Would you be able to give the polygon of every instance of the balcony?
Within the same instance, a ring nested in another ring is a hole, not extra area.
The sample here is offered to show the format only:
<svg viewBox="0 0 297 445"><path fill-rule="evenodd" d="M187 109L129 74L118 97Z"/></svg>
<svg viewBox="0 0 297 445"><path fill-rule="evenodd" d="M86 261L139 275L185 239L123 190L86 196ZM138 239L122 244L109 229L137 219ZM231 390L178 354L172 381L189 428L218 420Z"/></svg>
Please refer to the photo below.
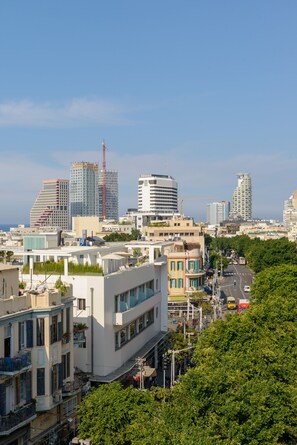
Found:
<svg viewBox="0 0 297 445"><path fill-rule="evenodd" d="M30 403L19 409L5 416L0 416L0 435L8 435L17 429L25 425L33 420L36 416L36 408L34 403Z"/></svg>
<svg viewBox="0 0 297 445"><path fill-rule="evenodd" d="M144 298L141 300L137 300L137 304L128 306L124 311L117 312L113 314L113 324L119 326L125 325L132 322L134 320L145 312L149 310L161 301L161 292L156 292L158 293L153 293L150 297Z"/></svg>
<svg viewBox="0 0 297 445"><path fill-rule="evenodd" d="M0 358L0 374L9 375L13 375L17 374L25 368L27 368L31 367L31 352L29 351L21 351L19 354L13 357L5 357Z"/></svg>
<svg viewBox="0 0 297 445"><path fill-rule="evenodd" d="M62 395L63 397L67 397L72 396L80 392L81 388L79 382L77 381L73 381L71 382L67 382L63 384L62 391Z"/></svg>
<svg viewBox="0 0 297 445"><path fill-rule="evenodd" d="M204 276L205 274L205 270L199 269L187 269L185 272L186 276L197 277Z"/></svg>

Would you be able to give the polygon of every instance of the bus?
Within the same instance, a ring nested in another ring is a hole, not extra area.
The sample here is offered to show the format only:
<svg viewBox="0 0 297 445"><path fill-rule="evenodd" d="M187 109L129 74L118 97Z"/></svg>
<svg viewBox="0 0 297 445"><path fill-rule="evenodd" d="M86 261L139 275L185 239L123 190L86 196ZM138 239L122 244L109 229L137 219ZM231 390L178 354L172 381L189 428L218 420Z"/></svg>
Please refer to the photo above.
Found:
<svg viewBox="0 0 297 445"><path fill-rule="evenodd" d="M239 299L238 304L238 313L242 313L246 311L250 306L250 301L247 299Z"/></svg>

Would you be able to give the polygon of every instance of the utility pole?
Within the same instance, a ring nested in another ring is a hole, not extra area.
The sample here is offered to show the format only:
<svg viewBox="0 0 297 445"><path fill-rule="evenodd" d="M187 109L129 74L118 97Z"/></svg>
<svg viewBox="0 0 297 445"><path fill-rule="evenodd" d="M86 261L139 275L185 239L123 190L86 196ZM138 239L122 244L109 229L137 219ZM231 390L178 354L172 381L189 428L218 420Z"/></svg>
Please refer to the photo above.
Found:
<svg viewBox="0 0 297 445"><path fill-rule="evenodd" d="M189 346L189 347L178 350L168 350L168 353L172 354L171 369L171 387L173 387L175 383L175 355L181 352L189 350L195 348L195 346Z"/></svg>
<svg viewBox="0 0 297 445"><path fill-rule="evenodd" d="M140 372L139 389L143 390L144 388L144 367L145 359L140 357L136 359L136 364Z"/></svg>

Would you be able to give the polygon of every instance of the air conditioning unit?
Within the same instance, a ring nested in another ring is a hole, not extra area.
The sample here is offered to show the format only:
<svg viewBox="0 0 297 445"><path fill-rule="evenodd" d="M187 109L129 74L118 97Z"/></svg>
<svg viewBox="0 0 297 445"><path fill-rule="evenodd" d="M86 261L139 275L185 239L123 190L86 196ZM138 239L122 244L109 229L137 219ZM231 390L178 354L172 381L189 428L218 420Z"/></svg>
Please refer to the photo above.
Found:
<svg viewBox="0 0 297 445"><path fill-rule="evenodd" d="M53 399L55 403L57 403L61 402L62 398L62 394L60 393L54 393L53 395Z"/></svg>

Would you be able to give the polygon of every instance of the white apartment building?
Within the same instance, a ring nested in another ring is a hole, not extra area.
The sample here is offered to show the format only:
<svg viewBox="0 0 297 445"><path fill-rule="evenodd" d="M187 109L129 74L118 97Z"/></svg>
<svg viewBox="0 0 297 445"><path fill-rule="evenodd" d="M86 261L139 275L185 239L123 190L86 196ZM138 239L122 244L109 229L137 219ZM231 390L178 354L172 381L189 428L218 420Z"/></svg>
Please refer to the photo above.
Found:
<svg viewBox="0 0 297 445"><path fill-rule="evenodd" d="M65 179L43 180L43 186L37 197L35 202L30 211L30 227L59 227L67 231L69 222L69 181Z"/></svg>
<svg viewBox="0 0 297 445"><path fill-rule="evenodd" d="M207 204L207 222L212 225L218 225L222 222L228 220L230 212L230 202L228 201L221 201L219 202L214 202Z"/></svg>
<svg viewBox="0 0 297 445"><path fill-rule="evenodd" d="M75 216L99 216L99 207L98 184L98 166L96 163L82 162L76 162L71 165L70 178L70 206L71 218Z"/></svg>
<svg viewBox="0 0 297 445"><path fill-rule="evenodd" d="M88 373L94 382L110 382L123 376L135 367L135 357L145 357L148 352L153 351L153 362L157 367L158 355L158 344L167 333L167 258L164 254L164 249L170 247L173 243L165 242L130 242L126 246L122 243L113 243L109 246L97 247L62 248L54 250L43 250L24 253L30 260L30 270L23 278L29 282L29 286L36 286L42 278L34 272L34 258L44 262L50 258L64 261L64 269L61 275L62 282L72 284L74 299L74 319L78 327L83 323L84 327L76 334L75 365L82 371ZM73 275L69 272L71 263L80 264L99 265L102 269L102 274L94 274L82 273ZM58 277L52 273L47 276L46 282L54 282Z"/></svg>
<svg viewBox="0 0 297 445"><path fill-rule="evenodd" d="M153 174L149 175L140 175L138 182L138 212L170 213L178 213L178 185L176 180L172 176L164 175Z"/></svg>
<svg viewBox="0 0 297 445"><path fill-rule="evenodd" d="M105 172L101 169L99 172L99 217L101 221L103 218L103 183L105 177L105 189L106 193L105 197L106 201L106 212L105 219L118 221L119 215L119 209L118 186L118 172L114 170L106 170Z"/></svg>
<svg viewBox="0 0 297 445"><path fill-rule="evenodd" d="M231 212L230 216L234 219L242 219L245 221L252 219L252 186L251 177L249 173L237 173L238 180L238 184L233 193L232 201Z"/></svg>

